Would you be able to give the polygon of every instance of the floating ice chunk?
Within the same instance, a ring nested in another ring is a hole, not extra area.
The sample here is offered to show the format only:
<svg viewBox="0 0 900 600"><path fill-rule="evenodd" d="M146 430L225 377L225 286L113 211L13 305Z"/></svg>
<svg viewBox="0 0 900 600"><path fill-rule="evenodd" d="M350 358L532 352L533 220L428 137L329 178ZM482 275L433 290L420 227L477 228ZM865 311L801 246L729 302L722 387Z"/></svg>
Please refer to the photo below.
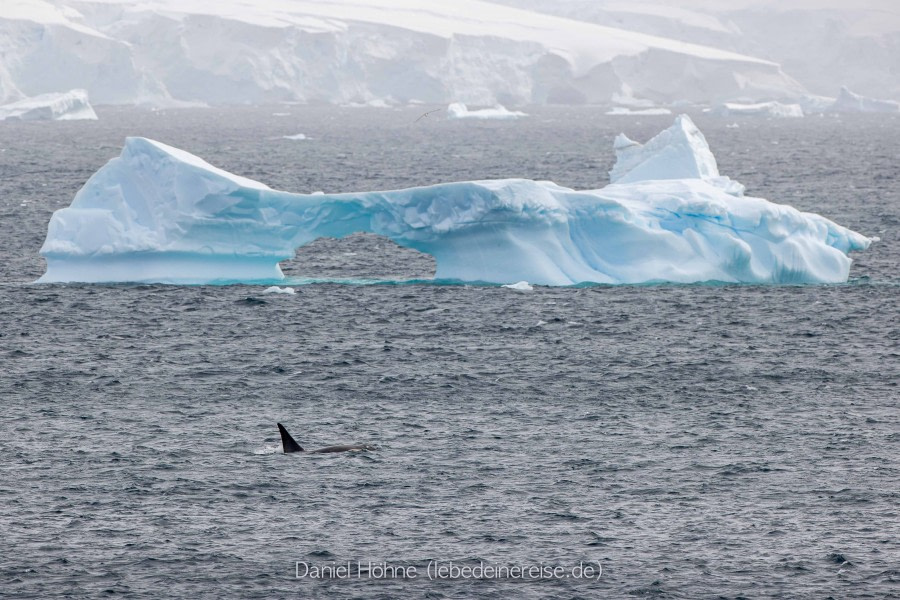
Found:
<svg viewBox="0 0 900 600"><path fill-rule="evenodd" d="M295 289L291 287L286 287L282 288L278 286L270 286L263 290L263 293L272 294L284 294L291 295L295 294Z"/></svg>
<svg viewBox="0 0 900 600"><path fill-rule="evenodd" d="M830 112L862 112L885 113L896 113L900 112L900 102L889 100L882 100L870 98L852 92L847 88L842 86L839 96L831 106L825 109Z"/></svg>
<svg viewBox="0 0 900 600"><path fill-rule="evenodd" d="M87 91L80 89L62 93L49 93L23 99L0 107L0 120L20 120L24 121L39 120L97 120L97 116L89 102Z"/></svg>
<svg viewBox="0 0 900 600"><path fill-rule="evenodd" d="M485 119L512 120L527 116L525 112L511 111L499 104L492 108L479 109L470 111L464 103L451 103L447 109L449 119Z"/></svg>
<svg viewBox="0 0 900 600"><path fill-rule="evenodd" d="M802 118L804 114L802 107L798 104L784 104L772 101L772 102L753 103L749 104L729 102L721 104L712 109L711 113L718 116L728 117L733 116L757 116L777 118Z"/></svg>
<svg viewBox="0 0 900 600"><path fill-rule="evenodd" d="M719 172L703 136L686 117L679 117L674 125L642 146L622 135L616 140L618 182L596 191L575 191L555 184L522 179L470 181L391 191L335 194L290 194L221 170L188 153L151 140L129 137L122 152L93 175L67 208L54 212L41 253L48 262L42 282L110 282L114 281L187 283L283 281L278 262L293 258L296 249L320 237L343 237L358 232L372 232L435 257L437 279L476 282L526 281L543 285L568 285L584 282L614 283L722 281L726 282L803 283L847 281L851 260L847 253L867 248L871 240L825 218L761 199L735 195Z"/></svg>
<svg viewBox="0 0 900 600"><path fill-rule="evenodd" d="M625 107L614 107L606 112L605 115L616 116L644 116L671 115L671 110L664 108L650 108L636 109Z"/></svg>
<svg viewBox="0 0 900 600"><path fill-rule="evenodd" d="M534 287L526 281L520 281L516 283L502 285L502 287L520 291L533 291Z"/></svg>

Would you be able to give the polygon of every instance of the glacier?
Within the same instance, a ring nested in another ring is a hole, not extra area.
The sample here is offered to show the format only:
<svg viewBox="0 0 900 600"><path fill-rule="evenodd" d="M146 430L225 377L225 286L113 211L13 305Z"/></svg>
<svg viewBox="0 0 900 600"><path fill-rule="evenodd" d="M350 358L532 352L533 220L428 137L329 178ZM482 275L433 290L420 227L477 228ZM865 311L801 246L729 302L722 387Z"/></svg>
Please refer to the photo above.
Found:
<svg viewBox="0 0 900 600"><path fill-rule="evenodd" d="M23 99L0 106L0 120L19 120L23 121L40 120L97 120L97 116L89 101L87 91L80 89L75 89L62 93L49 93Z"/></svg>
<svg viewBox="0 0 900 600"><path fill-rule="evenodd" d="M549 14L757 56L778 63L812 95L830 97L834 102L835 82L841 82L850 88L873 98L900 99L900 14L896 0L727 0L493 0L502 4L513 5ZM718 101L754 102L762 100L777 100L803 103L803 98L794 94L774 94L767 98L744 98L742 93Z"/></svg>
<svg viewBox="0 0 900 600"><path fill-rule="evenodd" d="M608 187L579 192L544 180L510 179L458 182L390 191L326 194L296 194L274 190L261 183L223 171L184 151L147 138L128 138L120 155L99 169L76 195L70 206L53 213L41 253L48 265L39 282L154 282L190 284L285 281L278 262L293 258L296 249L323 236L339 238L357 232L371 232L435 257L437 280L507 284L524 281L535 284L679 282L826 283L847 281L851 261L848 252L866 249L872 240L818 215L744 195L744 186L721 175L705 138L688 116L680 115L671 126L643 145L621 135L615 141L617 160Z"/></svg>
<svg viewBox="0 0 900 600"><path fill-rule="evenodd" d="M701 45L474 0L447 2L418 2L414 0L254 0L2 0L0 20L0 102L76 87L87 89L95 103L176 106L226 104L325 103L352 105L443 104L462 102L474 105L603 104L627 87L634 95L661 103L682 99L703 103L740 96L760 100L802 93L804 88L772 61Z"/></svg>

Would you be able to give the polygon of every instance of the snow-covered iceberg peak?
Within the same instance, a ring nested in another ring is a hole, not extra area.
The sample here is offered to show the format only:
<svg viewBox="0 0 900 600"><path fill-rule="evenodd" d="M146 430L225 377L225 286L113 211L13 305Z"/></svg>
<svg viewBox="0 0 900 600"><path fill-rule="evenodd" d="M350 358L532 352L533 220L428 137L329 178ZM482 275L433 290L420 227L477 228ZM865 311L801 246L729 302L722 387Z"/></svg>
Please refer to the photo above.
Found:
<svg viewBox="0 0 900 600"><path fill-rule="evenodd" d="M871 240L822 217L763 200L727 193L704 138L684 116L674 126L626 158L632 182L621 181L600 190L576 191L547 182L518 179L468 181L391 191L332 194L291 194L223 171L186 152L144 138L128 138L124 150L90 178L69 207L54 212L42 250L48 269L39 282L164 282L169 283L282 282L279 262L293 257L296 249L320 237L342 237L358 232L372 232L435 257L437 278L506 284L523 281L545 285L568 285L584 282L614 283L715 281L768 283L839 282L847 280L851 261L848 252L866 248Z"/></svg>
<svg viewBox="0 0 900 600"><path fill-rule="evenodd" d="M610 183L630 183L651 180L688 179L710 179L720 177L716 161L703 134L687 115L679 115L672 126L657 135L643 145L630 139L624 134L618 134L614 143L617 161L610 173Z"/></svg>

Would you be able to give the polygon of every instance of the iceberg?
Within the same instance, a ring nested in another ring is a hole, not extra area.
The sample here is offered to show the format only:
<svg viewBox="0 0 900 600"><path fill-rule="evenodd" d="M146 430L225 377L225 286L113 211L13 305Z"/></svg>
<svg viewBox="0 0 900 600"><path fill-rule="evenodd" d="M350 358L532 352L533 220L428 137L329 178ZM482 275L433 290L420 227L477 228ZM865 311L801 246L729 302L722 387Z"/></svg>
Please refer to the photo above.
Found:
<svg viewBox="0 0 900 600"><path fill-rule="evenodd" d="M518 111L511 111L499 104L491 108L487 108L475 110L469 110L467 106L463 103L451 103L447 109L449 119L479 119L514 120L528 115L526 113Z"/></svg>
<svg viewBox="0 0 900 600"><path fill-rule="evenodd" d="M340 238L356 232L371 232L435 257L437 279L505 284L523 281L538 285L570 285L586 282L614 284L668 281L677 282L827 283L847 281L851 260L847 253L867 248L871 240L818 215L743 195L743 187L722 175L703 135L685 115L643 146L621 134L614 142L618 159L608 187L580 192L550 182L521 179L466 181L390 191L326 194L296 194L274 190L261 183L223 171L186 152L146 138L128 138L120 156L100 168L76 195L71 205L52 214L42 252L48 268L38 282L155 282L187 284L284 281L278 262L293 258L296 249L322 236Z"/></svg>
<svg viewBox="0 0 900 600"><path fill-rule="evenodd" d="M63 93L49 93L23 99L0 106L0 120L20 120L24 121L37 120L97 120L97 116L89 102L87 91L80 89L76 89Z"/></svg>
<svg viewBox="0 0 900 600"><path fill-rule="evenodd" d="M854 93L845 87L842 87L839 95L833 104L826 109L829 112L853 112L876 113L900 113L900 102L888 100L880 100L867 97Z"/></svg>
<svg viewBox="0 0 900 600"><path fill-rule="evenodd" d="M799 118L804 117L803 108L798 104L785 104L774 101L769 102L753 103L748 104L732 102L723 103L710 110L712 114L725 117L738 116L757 116L779 118Z"/></svg>

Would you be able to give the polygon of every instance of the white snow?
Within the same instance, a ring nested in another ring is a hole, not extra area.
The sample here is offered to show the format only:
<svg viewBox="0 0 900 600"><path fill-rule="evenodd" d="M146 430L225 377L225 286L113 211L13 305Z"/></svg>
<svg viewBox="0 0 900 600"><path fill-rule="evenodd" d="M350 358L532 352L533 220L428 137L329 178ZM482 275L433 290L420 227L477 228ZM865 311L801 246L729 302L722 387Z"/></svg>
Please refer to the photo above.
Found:
<svg viewBox="0 0 900 600"><path fill-rule="evenodd" d="M263 290L263 293L270 294L275 294L292 295L296 293L295 289L291 287L284 287L282 288L278 286L270 286Z"/></svg>
<svg viewBox="0 0 900 600"><path fill-rule="evenodd" d="M755 103L747 103L729 102L720 104L711 110L712 114L723 117L742 116L758 116L776 118L802 118L804 114L802 107L798 104L785 104L774 101L769 102Z"/></svg>
<svg viewBox="0 0 900 600"><path fill-rule="evenodd" d="M447 107L448 119L513 120L527 116L526 113L518 111L511 111L499 104L491 108L487 108L474 110L469 110L465 104L461 103L452 103Z"/></svg>
<svg viewBox="0 0 900 600"><path fill-rule="evenodd" d="M80 89L76 89L63 93L49 93L23 99L0 106L0 120L21 120L25 121L38 120L97 120L97 116L89 102L87 92Z"/></svg>
<svg viewBox="0 0 900 600"><path fill-rule="evenodd" d="M0 91L10 97L16 89L28 95L75 87L85 87L96 102L108 104L138 103L159 105L294 102L329 102L342 105L387 106L417 102L429 104L456 101L479 104L604 103L627 86L636 98L650 98L659 103L681 98L697 102L742 94L755 99L804 90L774 62L721 49L613 27L552 16L478 0L423 2L416 0L133 0L3 0L0 16L0 68Z"/></svg>
<svg viewBox="0 0 900 600"><path fill-rule="evenodd" d="M506 284L512 280L544 285L568 285L584 282L612 283L721 281L726 282L785 283L842 282L848 278L851 251L865 249L872 241L823 217L741 194L743 187L720 174L705 139L688 117L682 115L667 129L642 146L620 134L615 143L618 160L609 187L578 192L549 182L515 179L458 182L392 191L305 195L282 192L220 170L183 151L144 138L128 138L123 152L92 176L68 207L53 213L41 252L48 264L41 282L90 282L135 281L178 283L278 282L284 280L278 262L293 258L296 249L322 236L343 237L356 232L372 232L435 257L437 279Z"/></svg>
<svg viewBox="0 0 900 600"><path fill-rule="evenodd" d="M854 112L877 113L896 113L900 112L900 102L870 98L853 93L845 87L841 87L839 96L831 106L826 109L829 112Z"/></svg>
<svg viewBox="0 0 900 600"><path fill-rule="evenodd" d="M519 291L533 291L534 287L526 281L520 281L515 283L502 285L502 287L511 289Z"/></svg>

